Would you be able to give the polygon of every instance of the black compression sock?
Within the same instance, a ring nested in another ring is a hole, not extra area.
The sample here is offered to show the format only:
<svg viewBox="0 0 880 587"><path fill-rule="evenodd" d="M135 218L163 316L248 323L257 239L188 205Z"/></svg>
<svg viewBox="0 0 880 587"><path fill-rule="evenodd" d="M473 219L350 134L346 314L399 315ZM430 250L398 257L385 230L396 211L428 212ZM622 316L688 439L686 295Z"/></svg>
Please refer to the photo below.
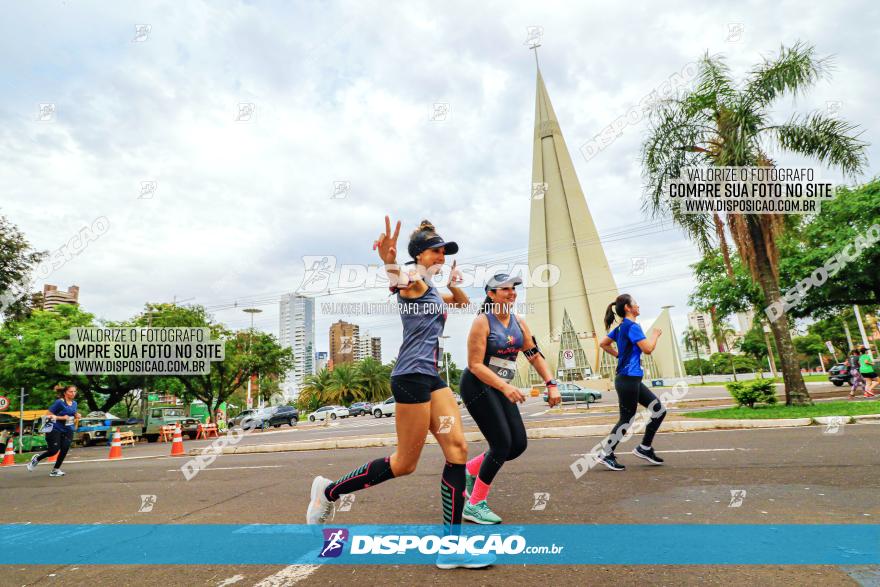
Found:
<svg viewBox="0 0 880 587"><path fill-rule="evenodd" d="M462 514L464 502L464 493L466 485L465 474L466 464L453 464L447 462L444 467L441 482L441 493L444 525L448 532L452 530L451 526L460 527L462 520Z"/></svg>
<svg viewBox="0 0 880 587"><path fill-rule="evenodd" d="M390 456L369 462L354 470L327 486L325 490L325 497L330 501L336 501L341 495L346 494L378 484L394 477L390 464Z"/></svg>

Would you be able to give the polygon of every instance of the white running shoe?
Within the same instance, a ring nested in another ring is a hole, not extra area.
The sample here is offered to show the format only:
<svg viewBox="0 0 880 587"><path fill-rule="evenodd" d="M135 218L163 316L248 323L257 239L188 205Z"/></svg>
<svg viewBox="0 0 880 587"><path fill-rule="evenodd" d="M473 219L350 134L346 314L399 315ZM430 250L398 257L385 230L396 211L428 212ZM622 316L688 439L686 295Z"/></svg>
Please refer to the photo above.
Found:
<svg viewBox="0 0 880 587"><path fill-rule="evenodd" d="M65 475L65 474L62 470L58 469L53 469L49 475L51 477L60 477Z"/></svg>
<svg viewBox="0 0 880 587"><path fill-rule="evenodd" d="M331 480L318 475L313 481L311 489L310 502L308 507L306 516L307 524L321 524L333 519L335 512L335 503L327 500L324 492L327 486L331 484Z"/></svg>
<svg viewBox="0 0 880 587"><path fill-rule="evenodd" d="M27 466L28 471L34 471L39 462L37 455L34 455L30 461Z"/></svg>

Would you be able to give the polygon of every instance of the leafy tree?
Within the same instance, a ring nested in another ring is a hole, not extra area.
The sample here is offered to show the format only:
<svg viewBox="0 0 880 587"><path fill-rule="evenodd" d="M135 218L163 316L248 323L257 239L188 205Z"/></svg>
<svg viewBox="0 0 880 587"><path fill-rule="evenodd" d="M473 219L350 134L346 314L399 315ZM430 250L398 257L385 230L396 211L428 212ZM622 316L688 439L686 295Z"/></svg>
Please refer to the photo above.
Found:
<svg viewBox="0 0 880 587"><path fill-rule="evenodd" d="M253 374L258 374L265 378L276 378L281 381L293 366L294 360L292 350L281 346L272 334L248 330L232 331L220 324L212 322L203 306L180 306L169 304L147 304L145 311L134 321L139 324L157 327L205 327L210 329L212 340L222 341L225 349L224 361L211 362L210 373L205 375L166 376L162 381L177 380L183 387L182 397L201 400L208 408L209 417L212 421L218 406L225 401Z"/></svg>
<svg viewBox="0 0 880 587"><path fill-rule="evenodd" d="M816 58L813 47L798 43L789 48L783 47L777 57L756 66L741 86L733 80L724 59L706 54L700 63L696 87L656 106L651 115L651 129L643 147L643 167L648 180L647 208L657 215L670 215L704 253L718 246L721 250L730 279L734 279L725 229L729 230L739 253L769 304L780 303L778 240L790 219L773 214L685 214L666 199L668 183L680 176L684 167L719 166L753 166L772 167L774 163L767 154L769 147L813 158L850 176L856 176L866 165L866 143L860 140L855 126L841 119L817 113L806 116L795 115L785 123L775 125L771 120L772 107L778 99L802 92L828 74L828 60ZM786 403L809 403L810 398L797 365L787 317L784 313L770 324L779 352L785 386Z"/></svg>
<svg viewBox="0 0 880 587"><path fill-rule="evenodd" d="M717 248L707 251L700 261L692 265L696 286L689 299L690 306L702 309L714 308L720 317L726 318L737 313L764 307L763 295L736 253L730 253L731 270L734 278L729 277L722 254Z"/></svg>
<svg viewBox="0 0 880 587"><path fill-rule="evenodd" d="M854 346L859 346L861 342L860 334L854 312L851 306L811 323L807 328L808 333L817 335L823 341L831 341L833 347L840 350L838 357L839 361L845 358L840 355L848 354L850 347L846 334L847 330L849 330Z"/></svg>
<svg viewBox="0 0 880 587"><path fill-rule="evenodd" d="M787 231L780 241L780 284L783 291L796 287L800 281L813 275L818 282L824 279L823 273L826 262L846 248L849 255L862 250L853 261L843 261L839 270L819 287L810 287L803 297L789 312L796 317L827 317L856 305L870 306L880 304L880 241L869 246L865 237L870 227L880 223L880 179L875 179L865 184L854 188L840 187L834 200L823 202L820 214L802 218L796 230Z"/></svg>
<svg viewBox="0 0 880 587"><path fill-rule="evenodd" d="M800 359L802 365L807 368L811 368L818 363L817 355L824 352L827 352L827 348L821 338L816 334L808 334L804 336L794 337L792 341L795 348L801 356Z"/></svg>
<svg viewBox="0 0 880 587"><path fill-rule="evenodd" d="M704 373L712 374L712 363L706 359L701 358L697 359L696 358L684 361L684 365L687 375L700 375L702 382L706 382L703 378Z"/></svg>
<svg viewBox="0 0 880 587"><path fill-rule="evenodd" d="M8 320L15 320L25 318L32 311L29 277L35 266L46 257L47 252L34 250L21 231L4 216L0 215L0 315Z"/></svg>
<svg viewBox="0 0 880 587"><path fill-rule="evenodd" d="M143 376L101 375L70 375L70 363L55 361L55 341L69 339L71 327L95 327L94 316L73 305L61 304L50 311L35 310L19 319L5 322L0 330L0 386L16 389L22 385L28 390L27 407L37 409L48 406L54 399L53 387L58 384L75 384L80 392L79 402L84 402L90 411L109 411L133 390L141 388L147 379Z"/></svg>
<svg viewBox="0 0 880 587"><path fill-rule="evenodd" d="M754 359L759 376L763 378L763 373L768 353L763 325L760 320L755 320L750 330L746 332L739 344L740 351L746 355Z"/></svg>

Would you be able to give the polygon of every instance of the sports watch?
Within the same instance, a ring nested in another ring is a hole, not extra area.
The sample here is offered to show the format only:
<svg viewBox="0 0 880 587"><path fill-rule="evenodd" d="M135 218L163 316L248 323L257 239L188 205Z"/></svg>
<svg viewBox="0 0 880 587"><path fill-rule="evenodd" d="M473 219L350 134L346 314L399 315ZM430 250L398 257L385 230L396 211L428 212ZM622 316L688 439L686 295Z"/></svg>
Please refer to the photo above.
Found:
<svg viewBox="0 0 880 587"><path fill-rule="evenodd" d="M545 384L546 387L554 386L558 386L558 384L556 380L555 379L551 379L545 382Z"/></svg>

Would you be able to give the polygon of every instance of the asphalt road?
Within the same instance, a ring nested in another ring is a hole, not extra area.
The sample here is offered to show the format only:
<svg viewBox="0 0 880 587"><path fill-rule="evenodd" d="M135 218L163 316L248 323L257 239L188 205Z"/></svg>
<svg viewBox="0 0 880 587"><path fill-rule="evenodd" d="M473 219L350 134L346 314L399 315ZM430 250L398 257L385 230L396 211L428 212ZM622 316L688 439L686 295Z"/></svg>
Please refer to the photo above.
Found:
<svg viewBox="0 0 880 587"><path fill-rule="evenodd" d="M659 434L654 446L668 460L664 467L652 467L619 450L626 472L594 470L575 481L568 465L593 445L599 438L533 440L523 457L506 465L494 483L490 502L507 523L546 524L737 523L876 523L880 517L880 455L880 424L852 424L831 435L822 427ZM385 448L224 455L188 482L179 471L183 459L167 457L71 463L64 478L50 478L45 464L32 473L20 466L0 470L0 523L206 523L303 523L311 477L320 474L332 478L390 451ZM610 585L681 584L742 585L795 583L801 585L877 585L880 569L868 567L736 566L500 566L478 571L442 571L426 566L239 565L235 566L55 566L46 552L46 565L1 568L2 585L106 585L131 583L177 585L238 585L409 584L514 585ZM437 446L426 447L417 473L358 493L350 511L337 513L336 523L440 523L438 476L444 460ZM532 511L535 491L551 494L545 511ZM747 491L740 507L730 507L732 489ZM140 512L143 494L157 496L151 512ZM471 443L472 455L486 447L483 443Z"/></svg>

